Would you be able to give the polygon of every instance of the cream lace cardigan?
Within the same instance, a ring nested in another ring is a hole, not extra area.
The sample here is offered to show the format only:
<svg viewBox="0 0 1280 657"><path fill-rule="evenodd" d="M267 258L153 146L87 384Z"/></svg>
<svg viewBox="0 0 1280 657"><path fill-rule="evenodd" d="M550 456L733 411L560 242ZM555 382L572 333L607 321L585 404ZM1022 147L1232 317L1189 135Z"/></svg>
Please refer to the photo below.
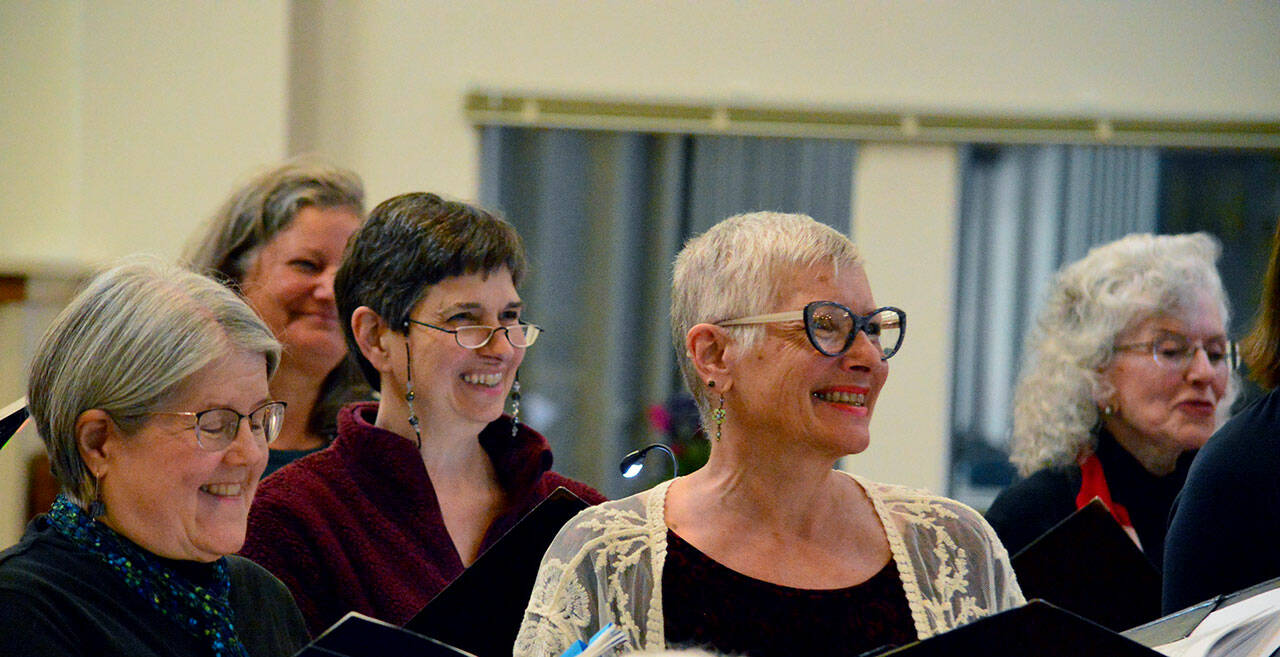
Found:
<svg viewBox="0 0 1280 657"><path fill-rule="evenodd" d="M627 641L619 651L666 649L662 597L662 570L666 555L665 497L670 481L647 491L584 510L563 527L544 556L514 649L515 657L556 657L575 641L588 638L605 623L613 622L626 632ZM853 477L869 495L886 532L919 637L923 639L974 620L1025 603L1005 550L993 531L977 512L958 502L915 489L872 482Z"/></svg>

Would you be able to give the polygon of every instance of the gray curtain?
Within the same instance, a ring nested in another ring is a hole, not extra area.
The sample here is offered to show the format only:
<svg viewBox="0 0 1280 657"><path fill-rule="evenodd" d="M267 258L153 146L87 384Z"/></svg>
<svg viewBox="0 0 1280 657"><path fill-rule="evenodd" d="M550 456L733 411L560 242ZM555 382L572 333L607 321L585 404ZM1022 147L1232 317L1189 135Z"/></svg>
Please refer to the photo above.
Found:
<svg viewBox="0 0 1280 657"><path fill-rule="evenodd" d="M1029 146L970 146L964 150L957 276L952 413L953 461L951 494L965 498L973 488L998 488L1008 482L1013 472L1005 463L1014 387L1021 362L1023 338L1034 322L1054 274L1063 265L1083 257L1089 248L1134 232L1155 232L1159 176L1158 151L1147 147ZM968 500L982 507L987 500L975 497Z"/></svg>
<svg viewBox="0 0 1280 657"><path fill-rule="evenodd" d="M681 391L669 333L670 264L684 240L736 212L764 209L807 213L848 233L854 149L852 142L675 135L523 128L487 127L482 129L481 204L502 211L525 239L533 271L521 291L531 320L544 326L548 333L529 351L521 371L525 420L548 437L556 455L556 469L616 497L645 487L670 473L666 466L654 466L637 481L622 480L616 465L633 448L664 439L649 426L647 411Z"/></svg>

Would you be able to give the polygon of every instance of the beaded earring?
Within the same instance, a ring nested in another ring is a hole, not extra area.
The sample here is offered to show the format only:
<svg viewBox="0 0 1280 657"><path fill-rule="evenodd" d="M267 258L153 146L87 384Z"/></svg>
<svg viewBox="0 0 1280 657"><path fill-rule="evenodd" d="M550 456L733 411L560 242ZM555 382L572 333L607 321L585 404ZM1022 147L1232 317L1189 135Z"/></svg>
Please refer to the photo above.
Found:
<svg viewBox="0 0 1280 657"><path fill-rule="evenodd" d="M418 448L421 449L422 445L422 440L419 428L419 419L416 415L414 403L416 396L414 390L412 379L412 362L408 337L408 322L405 323L406 335L406 340L405 344L406 352L406 376L407 380L405 398L408 408L408 422L414 430Z"/></svg>
<svg viewBox="0 0 1280 657"><path fill-rule="evenodd" d="M512 420L511 437L516 438L520 425L521 387L517 372L511 390L510 395L512 406Z"/></svg>
<svg viewBox="0 0 1280 657"><path fill-rule="evenodd" d="M722 426L726 413L724 409L724 405L725 399L723 393L720 397L718 408L711 413L716 425L716 430L715 441L718 442L721 440Z"/></svg>

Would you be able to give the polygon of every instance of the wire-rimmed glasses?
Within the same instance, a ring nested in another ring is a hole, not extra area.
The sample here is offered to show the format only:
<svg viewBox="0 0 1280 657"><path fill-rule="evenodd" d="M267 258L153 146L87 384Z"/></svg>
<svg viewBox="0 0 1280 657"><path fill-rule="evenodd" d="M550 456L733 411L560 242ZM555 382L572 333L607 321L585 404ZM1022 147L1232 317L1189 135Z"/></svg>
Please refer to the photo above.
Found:
<svg viewBox="0 0 1280 657"><path fill-rule="evenodd" d="M853 344L859 331L864 333L880 352L880 360L886 360L896 354L900 348L905 334L906 313L895 307L882 307L864 315L856 314L844 305L831 301L815 301L806 305L803 310L752 316L721 321L715 324L722 326L735 326L803 320L808 338L816 350L825 355L834 357L844 354Z"/></svg>
<svg viewBox="0 0 1280 657"><path fill-rule="evenodd" d="M493 327L477 325L473 326L465 326L454 329L445 328L428 323L410 319L407 322L447 333L453 334L458 345L468 349L479 349L489 343L495 333L500 330L504 332L506 338L511 345L516 348L526 348L534 344L543 331L541 327L531 323L521 322L514 324Z"/></svg>
<svg viewBox="0 0 1280 657"><path fill-rule="evenodd" d="M1216 337L1196 342L1191 341L1187 336L1174 332L1162 332L1154 340L1115 346L1113 351L1148 351L1155 363L1163 367L1178 371L1184 371L1191 365L1197 350L1203 350L1209 363L1215 370L1228 371L1236 369L1238 362L1238 350L1235 343L1222 337Z"/></svg>
<svg viewBox="0 0 1280 657"><path fill-rule="evenodd" d="M246 414L242 414L230 408L216 408L198 412L151 412L147 415L175 415L193 418L193 427L198 445L206 451L215 452L225 450L233 443L239 430L240 421L247 418L251 433L265 444L270 444L279 435L283 422L286 403L282 401L269 401Z"/></svg>

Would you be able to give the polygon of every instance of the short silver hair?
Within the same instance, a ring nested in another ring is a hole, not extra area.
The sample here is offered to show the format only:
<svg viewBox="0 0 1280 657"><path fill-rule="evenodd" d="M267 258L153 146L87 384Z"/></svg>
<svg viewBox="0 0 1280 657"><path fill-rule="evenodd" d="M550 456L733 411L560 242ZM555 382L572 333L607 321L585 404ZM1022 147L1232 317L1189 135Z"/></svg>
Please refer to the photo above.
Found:
<svg viewBox="0 0 1280 657"><path fill-rule="evenodd" d="M263 321L233 291L211 279L179 267L150 260L135 259L100 273L63 309L40 340L29 373L27 394L30 412L48 452L54 474L65 491L84 505L96 499L97 482L79 455L75 426L80 415L91 408L106 411L127 435L141 428L146 413L156 408L192 374L236 348L262 354L268 378L278 366L281 347Z"/></svg>
<svg viewBox="0 0 1280 657"><path fill-rule="evenodd" d="M806 215L771 212L758 212L738 215L723 220L704 233L689 240L675 259L671 305L672 338L678 361L686 383L700 410L704 426L708 425L711 411L711 398L685 348L685 336L698 323L714 323L734 318L770 312L787 291L780 288L789 273L797 269L828 262L837 272L842 267L860 266L861 259L856 248L848 237ZM750 346L764 333L760 326L727 327L742 344Z"/></svg>
<svg viewBox="0 0 1280 657"><path fill-rule="evenodd" d="M1070 465L1096 448L1096 430L1100 422L1098 402L1114 392L1101 373L1113 360L1115 340L1123 332L1148 319L1187 308L1206 293L1218 307L1225 329L1229 324L1228 300L1215 265L1221 250L1218 240L1206 233L1178 235L1133 234L1090 250L1085 257L1063 268L1052 283L1045 306L1025 342L1023 368L1015 393L1010 460L1023 477L1043 468ZM1237 386L1234 373L1228 380L1227 394L1219 405L1220 418L1225 416Z"/></svg>
<svg viewBox="0 0 1280 657"><path fill-rule="evenodd" d="M226 283L239 285L252 266L261 248L277 234L287 228L301 209L314 206L322 209L348 207L362 217L364 210L364 189L359 175L310 156L302 156L258 174L235 191L206 223L204 228L186 248L183 261L195 271L217 277Z"/></svg>

